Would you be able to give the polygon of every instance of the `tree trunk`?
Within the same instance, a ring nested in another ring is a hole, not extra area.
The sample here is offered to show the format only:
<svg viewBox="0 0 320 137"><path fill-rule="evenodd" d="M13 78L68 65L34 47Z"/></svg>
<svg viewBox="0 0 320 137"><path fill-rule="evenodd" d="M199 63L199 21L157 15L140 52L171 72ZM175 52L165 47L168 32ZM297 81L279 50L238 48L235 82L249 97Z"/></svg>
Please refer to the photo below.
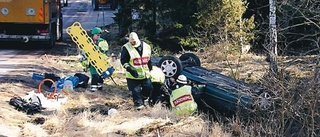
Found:
<svg viewBox="0 0 320 137"><path fill-rule="evenodd" d="M269 0L270 11L269 16L270 16L269 29L270 43L268 47L269 52L270 66L270 70L275 74L279 73L278 72L277 59L277 36L276 19L276 8L275 1L277 0Z"/></svg>
<svg viewBox="0 0 320 137"><path fill-rule="evenodd" d="M156 0L152 0L153 5L152 12L152 29L151 27L152 31L151 29L151 34L153 37L156 32L156 7L157 5Z"/></svg>

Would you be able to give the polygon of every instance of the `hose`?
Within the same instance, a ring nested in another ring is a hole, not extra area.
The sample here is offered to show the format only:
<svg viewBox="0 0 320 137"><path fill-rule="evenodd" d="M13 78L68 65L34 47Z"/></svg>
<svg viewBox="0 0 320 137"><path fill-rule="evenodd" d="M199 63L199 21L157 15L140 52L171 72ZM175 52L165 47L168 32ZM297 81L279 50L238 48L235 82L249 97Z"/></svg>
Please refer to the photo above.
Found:
<svg viewBox="0 0 320 137"><path fill-rule="evenodd" d="M56 85L54 81L50 79L46 79L42 80L39 84L38 89L38 93L41 93L41 88L43 83L47 81L51 82L54 86L54 90L53 93L50 94L46 97L49 99L57 99L58 100L57 96L56 95L57 86ZM66 94L67 95L71 95L69 93L62 89L62 92Z"/></svg>
<svg viewBox="0 0 320 137"><path fill-rule="evenodd" d="M53 93L50 94L46 97L49 99L56 99L56 95L55 97L57 87L56 86L55 82L53 80L49 79L46 79L42 80L39 84L38 89L38 93L41 93L41 88L43 83L47 81L51 82L54 86L54 90Z"/></svg>

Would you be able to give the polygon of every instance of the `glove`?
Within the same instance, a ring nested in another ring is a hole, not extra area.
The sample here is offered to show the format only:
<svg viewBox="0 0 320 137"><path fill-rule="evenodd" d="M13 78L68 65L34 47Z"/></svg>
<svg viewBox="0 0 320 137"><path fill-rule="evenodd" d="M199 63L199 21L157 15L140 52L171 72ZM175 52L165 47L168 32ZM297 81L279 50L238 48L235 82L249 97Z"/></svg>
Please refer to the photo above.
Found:
<svg viewBox="0 0 320 137"><path fill-rule="evenodd" d="M87 72L87 70L89 66L89 62L87 60L83 60L82 62L81 60L81 64L84 72Z"/></svg>
<svg viewBox="0 0 320 137"><path fill-rule="evenodd" d="M126 69L133 77L137 78L138 76L138 72L135 70L134 69L132 66L128 66Z"/></svg>
<svg viewBox="0 0 320 137"><path fill-rule="evenodd" d="M114 68L112 67L108 68L106 71L102 72L101 77L101 78L106 79L104 78L109 78L113 73L114 72Z"/></svg>

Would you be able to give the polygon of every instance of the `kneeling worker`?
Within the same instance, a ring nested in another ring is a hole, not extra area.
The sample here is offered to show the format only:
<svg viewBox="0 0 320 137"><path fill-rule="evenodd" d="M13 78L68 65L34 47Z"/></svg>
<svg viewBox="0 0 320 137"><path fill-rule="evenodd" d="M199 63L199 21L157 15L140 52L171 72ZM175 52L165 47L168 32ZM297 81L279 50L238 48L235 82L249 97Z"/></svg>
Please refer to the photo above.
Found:
<svg viewBox="0 0 320 137"><path fill-rule="evenodd" d="M150 106L154 106L157 103L163 103L165 105L169 105L169 98L170 94L168 90L165 85L165 75L162 70L158 67L156 66L152 66L152 70L150 72L151 80L153 87L153 89L149 100L149 104Z"/></svg>
<svg viewBox="0 0 320 137"><path fill-rule="evenodd" d="M176 114L193 114L197 109L197 104L194 100L193 96L192 95L192 87L189 85L187 85L187 80L186 76L182 75L179 75L177 80L176 80L178 88L172 91L172 93L170 97L170 103L173 110Z"/></svg>

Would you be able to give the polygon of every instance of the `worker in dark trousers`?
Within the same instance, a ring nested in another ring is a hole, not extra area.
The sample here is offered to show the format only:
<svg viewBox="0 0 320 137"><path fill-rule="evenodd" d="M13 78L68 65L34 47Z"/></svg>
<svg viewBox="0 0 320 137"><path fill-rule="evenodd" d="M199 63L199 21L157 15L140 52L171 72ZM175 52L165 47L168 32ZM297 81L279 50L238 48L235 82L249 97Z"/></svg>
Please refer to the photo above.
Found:
<svg viewBox="0 0 320 137"><path fill-rule="evenodd" d="M85 58L83 54L85 54L83 50L81 53L83 56L81 60L80 60L84 70L86 71L88 67L91 75L91 80L90 91L94 92L94 91L98 90L102 90L103 78L99 75L97 71L93 66L94 65L90 65L89 61ZM94 27L91 32L92 33L92 37L93 43L95 43L100 52L106 54L108 50L108 45L107 41L100 37L102 33L102 32L101 28L97 27Z"/></svg>
<svg viewBox="0 0 320 137"><path fill-rule="evenodd" d="M126 70L126 77L128 89L132 92L133 99L134 105L138 111L144 108L146 104L144 104L144 100L151 96L150 95L153 88L150 78L150 71L152 68L150 57L151 57L151 47L146 43L140 40L138 36L135 32L131 32L129 35L129 42L123 45L121 53L121 63Z"/></svg>
<svg viewBox="0 0 320 137"><path fill-rule="evenodd" d="M165 75L162 70L158 67L156 66L152 66L152 70L150 72L151 76L151 80L153 87L153 88L149 101L149 105L152 106L153 106L158 103L162 103L162 105L168 107L169 104L170 106L169 100L170 94L171 94L169 90L170 90L166 85L165 83L166 79L165 80Z"/></svg>

